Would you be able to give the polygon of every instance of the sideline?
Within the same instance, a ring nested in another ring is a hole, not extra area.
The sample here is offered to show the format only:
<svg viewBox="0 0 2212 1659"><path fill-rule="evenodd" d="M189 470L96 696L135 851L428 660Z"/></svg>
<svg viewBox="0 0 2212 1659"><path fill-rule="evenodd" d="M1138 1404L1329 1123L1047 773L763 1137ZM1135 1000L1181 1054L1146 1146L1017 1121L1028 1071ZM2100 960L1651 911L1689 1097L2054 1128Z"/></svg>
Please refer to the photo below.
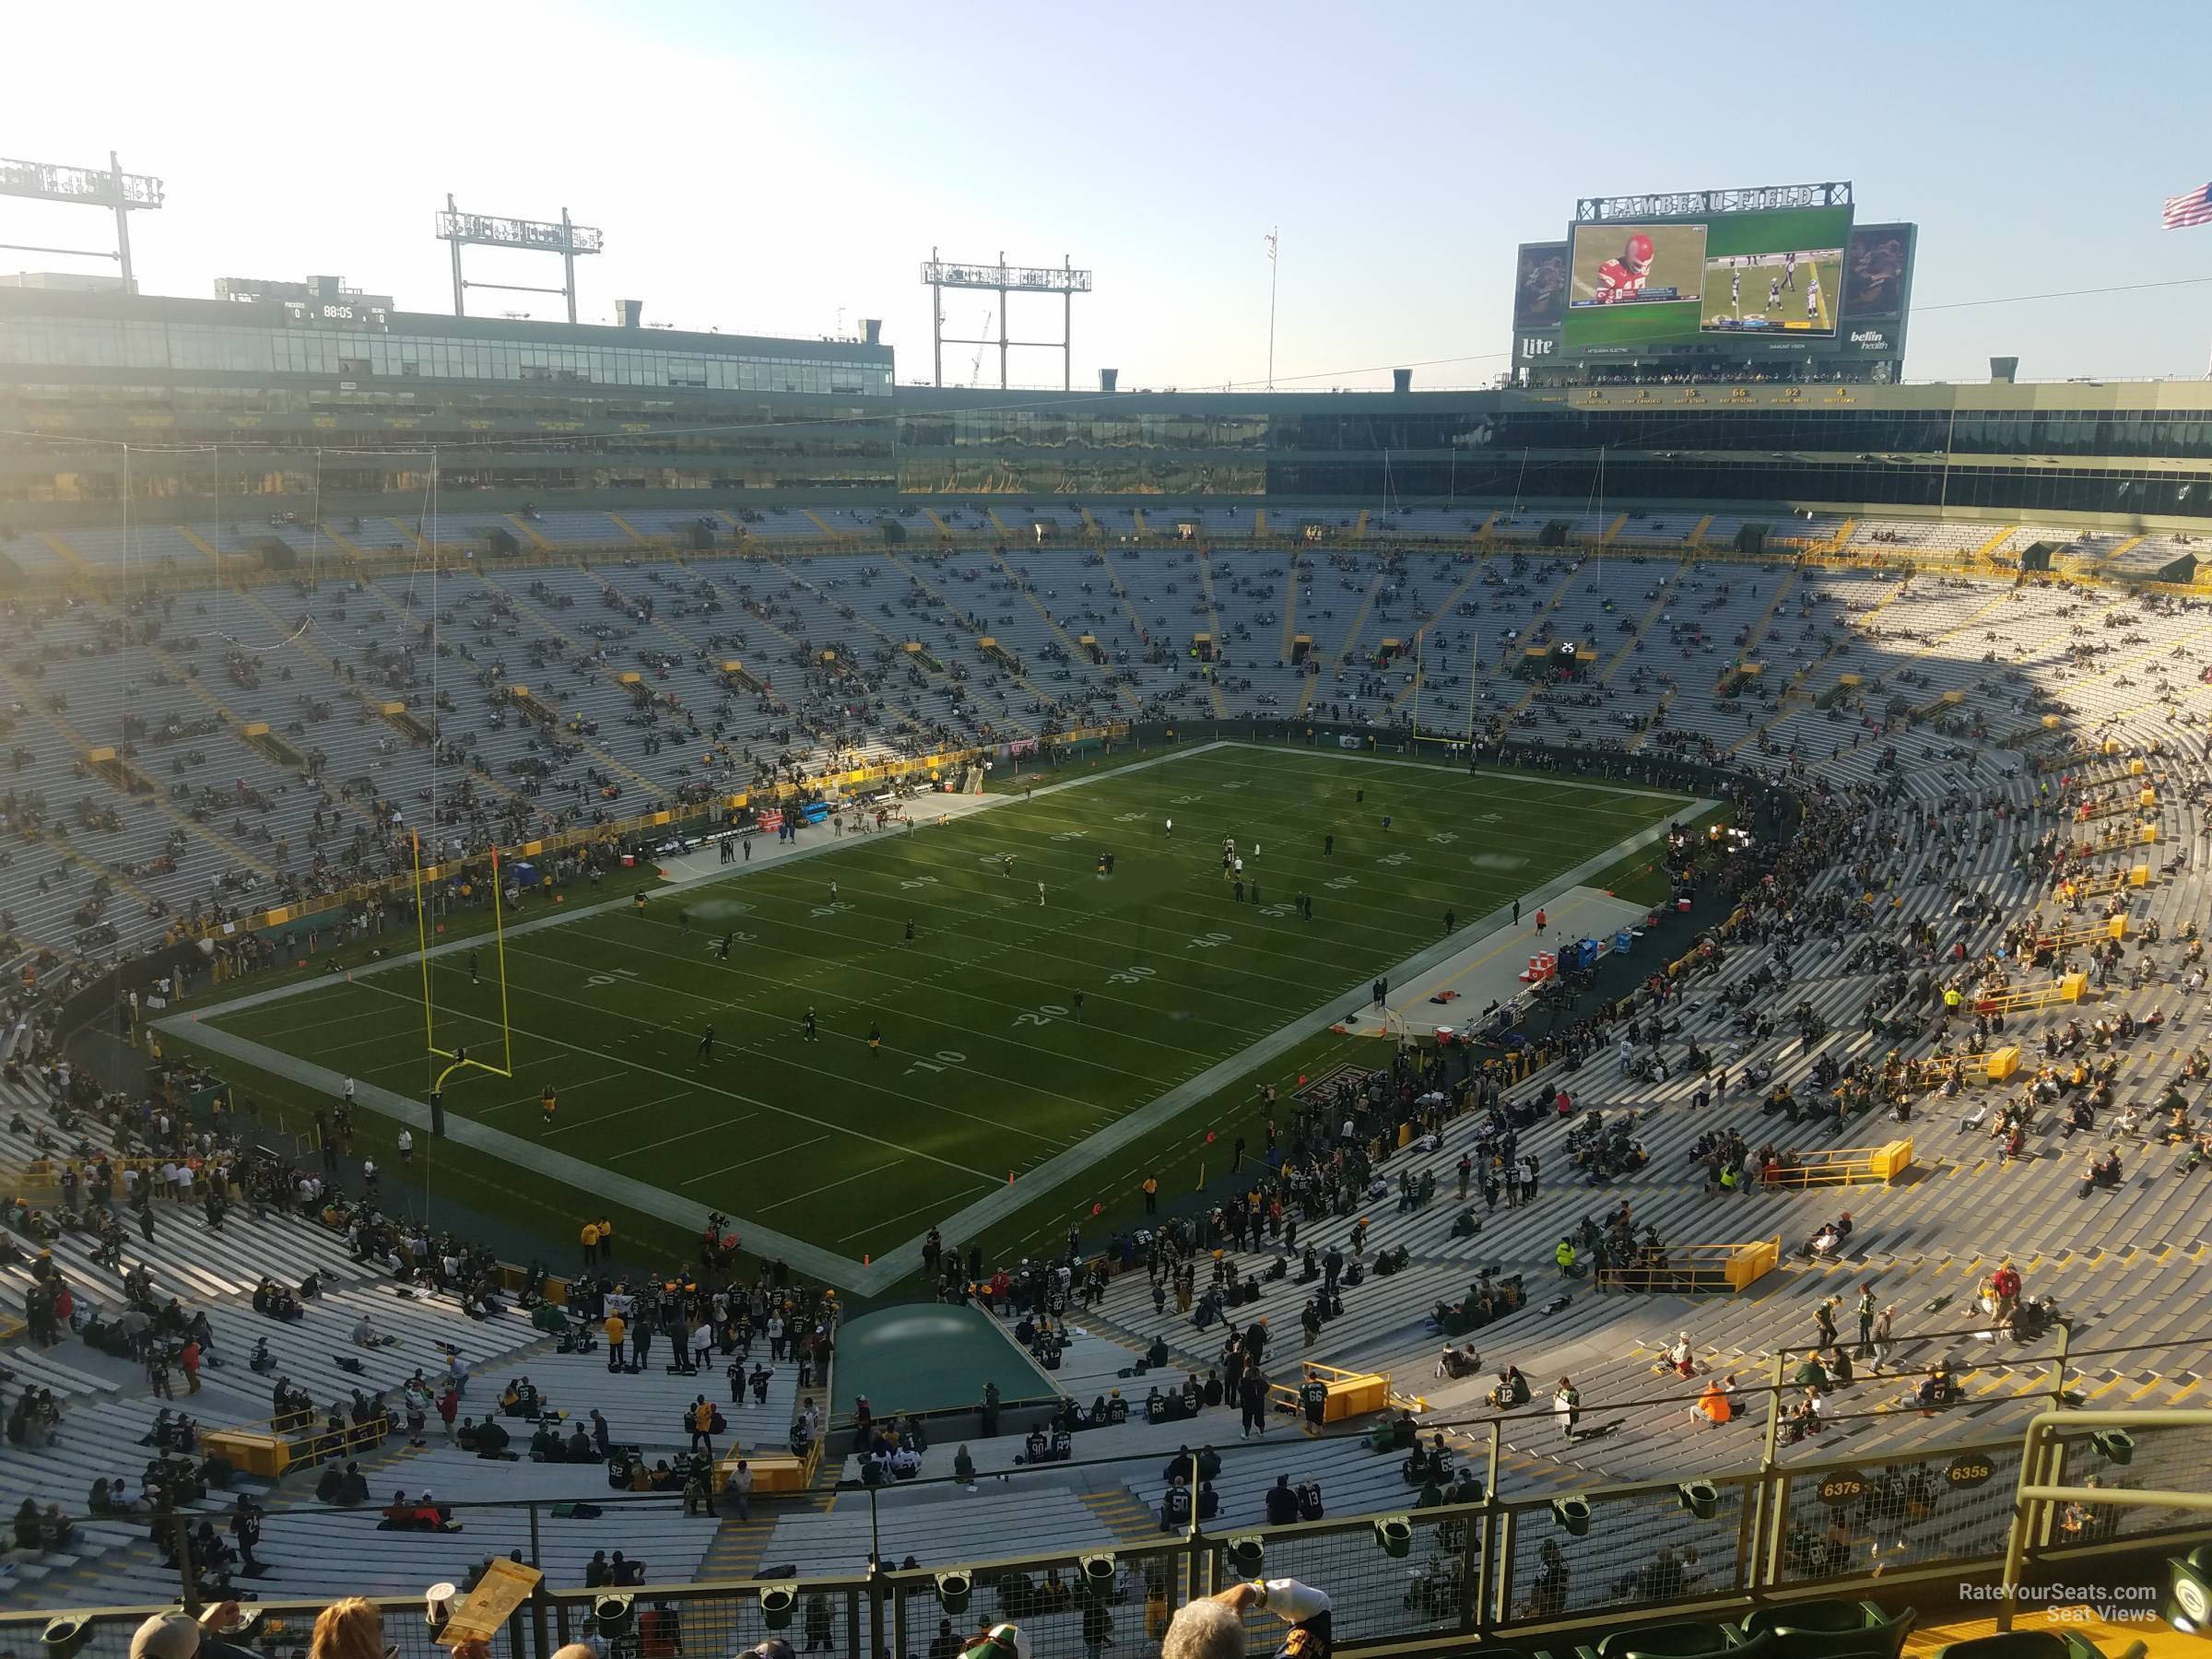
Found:
<svg viewBox="0 0 2212 1659"><path fill-rule="evenodd" d="M1319 1005L936 1223L947 1238L970 1239L1104 1161L1205 1099L1336 1022L1350 997L1363 997L1370 979L1365 977ZM448 1111L447 1138L548 1180L694 1232L704 1230L711 1206ZM733 1213L729 1219L753 1254L781 1258L799 1272L852 1294L873 1297L918 1270L926 1230L865 1264ZM157 1020L152 1028L333 1097L342 1091L344 1077L335 1071L206 1024L194 1012ZM1514 925L1509 903L1384 970L1394 984L1411 981L1488 942L1500 952L1530 929ZM1665 820L1652 824L1522 896L1524 910L1548 905L1592 877L1665 837ZM357 1083L356 1104L428 1133L430 1112L426 1102L365 1083ZM1224 738L1099 774L1041 786L1035 796L1087 786L1147 768L1228 747L1266 748ZM325 988L329 980L301 981L210 1007L210 1018ZM631 904L626 897L550 915L507 931L512 935L560 924ZM431 959L483 946L474 938L430 947ZM660 888L675 891L730 877L720 870ZM782 856L817 856L848 844L832 839ZM1719 804L1694 798L1674 817L1694 818ZM1024 798L1011 794L982 797L974 812ZM412 965L424 953L410 952L365 971ZM780 861L759 860L747 870Z"/></svg>

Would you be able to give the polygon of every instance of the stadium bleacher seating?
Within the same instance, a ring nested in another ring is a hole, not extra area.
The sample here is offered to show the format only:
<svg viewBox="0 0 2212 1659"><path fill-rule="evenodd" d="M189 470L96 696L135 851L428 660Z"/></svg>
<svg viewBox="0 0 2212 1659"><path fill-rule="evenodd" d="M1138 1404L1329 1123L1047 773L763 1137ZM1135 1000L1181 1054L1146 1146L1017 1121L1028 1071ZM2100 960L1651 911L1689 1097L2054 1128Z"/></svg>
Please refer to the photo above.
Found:
<svg viewBox="0 0 2212 1659"><path fill-rule="evenodd" d="M2059 824L2041 791L2112 785L2134 756L2156 769L2159 848L2202 849L2207 749L2195 701L2212 658L2201 598L1859 564L1897 552L1988 559L2047 537L2034 527L1828 516L1773 527L1796 546L1836 543L1834 564L1700 557L1732 544L1742 519L1677 512L1571 514L1574 551L1537 553L1545 514L1422 507L1360 514L1391 551L1255 547L1250 511L1205 506L1190 542L1171 535L1176 510L944 503L926 511L750 509L721 515L757 545L678 556L679 520L557 510L522 519L526 553L496 565L20 603L7 614L9 936L88 962L147 945L175 922L405 870L410 829L454 848L575 828L830 765L1124 720L1410 724L1606 751L1700 759L1828 794L1856 851L1806 884L1799 925L1759 924L1678 1005L1679 1032L1759 1081L1698 1110L1698 1077L1645 1077L1606 1043L1515 1091L1571 1087L1577 1108L1637 1109L1647 1166L1613 1191L1487 1215L1477 1238L1453 1236L1458 1138L1391 1167L1435 1173L1441 1196L1419 1209L1374 1208L1367 1250L1406 1249L1407 1270L1359 1287L1309 1350L1296 1347L1302 1285L1272 1281L1239 1321L1266 1314L1296 1359L1387 1373L1433 1416L1471 1415L1502 1364L1623 1406L1586 1441L1530 1416L1501 1430L1510 1476L1524 1495L1744 1468L1756 1462L1763 1413L1701 1428L1662 1371L1664 1349L1687 1328L1699 1371L1756 1384L1828 1298L1870 1281L1901 1306L1900 1371L1949 1357L1965 1397L1935 1420L1862 1375L1842 1421L1786 1448L1783 1460L1875 1458L1943 1438L2004 1439L2044 1402L2051 1346L1973 1338L1964 1318L1996 1247L2039 1257L2031 1286L2092 1323L2098 1347L2192 1343L2073 1377L2085 1395L2163 1399L2212 1358L2186 1314L2212 1287L2201 1248L2202 1181L2188 1143L2133 1145L2125 1194L2075 1196L2082 1140L2045 1110L2010 1158L1932 1093L1917 1103L1922 1175L1849 1195L1856 1230L1837 1259L1788 1265L1751 1298L1547 1296L1480 1334L1477 1373L1440 1378L1430 1309L1493 1262L1541 1277L1563 1215L1628 1198L1662 1237L1782 1235L1791 1253L1829 1200L1707 1190L1692 1146L1715 1126L1781 1138L1759 1099L1782 1085L1812 1094L1815 1065L1925 1055L1937 1041L1902 962L1864 948L1923 923L1979 955L2051 895L2033 841ZM603 1410L618 1441L678 1452L678 1414L707 1378L607 1375L517 1318L471 1320L450 1295L406 1296L326 1228L237 1208L219 1233L182 1211L128 1255L210 1322L219 1359L189 1407L210 1429L267 1417L266 1383L242 1364L256 1339L318 1403L398 1383L457 1347L485 1386L525 1371L559 1407ZM1334 1516L1410 1505L1397 1461L1347 1439L1305 1445L1287 1422L1247 1442L1225 1412L1085 1431L1067 1470L1017 1468L1018 1437L973 1444L977 1486L947 1487L953 1441L933 1440L919 1485L774 1508L743 1533L742 1560L836 1573L912 1555L925 1568L1023 1548L1081 1551L1154 1536L1168 1456L1208 1434L1221 1455L1221 1525L1259 1525L1276 1476L1319 1483ZM522 1507L470 1512L458 1534L377 1534L374 1513L309 1513L297 1480L239 1483L267 1506L265 1592L408 1594L529 1541ZM68 1343L8 1350L18 1385L52 1387L64 1408L54 1446L0 1445L0 1496L71 1507L159 1410L138 1370ZM1158 1337L1177 1376L1218 1364L1220 1335L1154 1302L1142 1271L1113 1277L1057 1373L1071 1399L1147 1386L1122 1376ZM131 1521L88 1524L69 1548L14 1561L10 1605L164 1600L175 1576ZM539 1541L549 1574L576 1583L593 1550L617 1546L676 1578L713 1566L719 1526L667 1496L561 1525ZM483 1463L442 1444L387 1447L371 1486L498 1502L584 1498L563 1465ZM2126 1007L2179 1021L2200 995L2177 949L2202 888L2187 861L2123 897L2168 943L2129 951ZM2123 1060L2124 1100L2182 1083L2198 1122L2206 1084L2183 1069L2191 1038L2097 1040ZM70 531L73 555L101 569L210 558L179 531ZM406 541L406 517L271 531L306 557ZM327 1283L301 1323L275 1324L250 1308L262 1262ZM1821 1035L1755 1018L1779 951ZM51 1245L70 1280L105 1304L122 1282L73 1234ZM2056 1043L2094 1011L2064 1006L2018 1016L2007 1041ZM1531 1127L1550 1195L1573 1181L1561 1124ZM1594 645L1578 676L1522 675L1529 650ZM781 1367L757 1441L780 1441L798 1397ZM87 757L114 747L156 788L129 794ZM1786 1131L1796 1147L1864 1143L1865 1124ZM2062 533L2081 570L2131 540ZM398 1345L354 1353L347 1332L365 1311ZM0 1109L47 1121L37 1086L7 1084ZM488 515L443 525L448 541L517 524ZM0 1267L0 1305L20 1303L28 1271ZM1330 1218L1300 1242L1346 1244L1350 1220ZM199 531L218 558L259 537ZM735 657L760 689L723 684Z"/></svg>

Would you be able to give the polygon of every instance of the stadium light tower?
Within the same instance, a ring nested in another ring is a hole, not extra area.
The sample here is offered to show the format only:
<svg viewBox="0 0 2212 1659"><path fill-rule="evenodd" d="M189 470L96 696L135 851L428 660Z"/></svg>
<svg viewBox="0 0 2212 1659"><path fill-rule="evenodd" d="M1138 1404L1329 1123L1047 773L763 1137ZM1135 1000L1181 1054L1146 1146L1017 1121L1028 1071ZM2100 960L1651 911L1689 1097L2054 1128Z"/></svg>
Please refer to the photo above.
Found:
<svg viewBox="0 0 2212 1659"><path fill-rule="evenodd" d="M437 236L451 245L454 312L465 316L465 289L472 288L535 293L559 293L565 298L569 323L577 323L574 258L603 252L603 234L600 229L573 224L565 206L558 222L534 221L460 212L450 192L446 209L437 216ZM559 253L563 261L563 284L558 288L469 281L464 277L462 247L470 243Z"/></svg>
<svg viewBox="0 0 2212 1659"><path fill-rule="evenodd" d="M942 387L942 345L997 346L1000 359L1000 389L1008 387L1007 359L1009 346L1060 348L1064 359L1064 390L1072 390L1072 297L1092 291L1092 271L1074 268L1065 255L1063 267L1009 267L1002 251L995 266L941 261L935 248L922 268L922 281L933 289L933 384ZM964 339L943 335L944 316L941 295L945 288L994 290L999 298L997 338ZM1006 297L1015 291L1058 294L1064 301L1063 338L1060 342L1010 340L1007 328Z"/></svg>
<svg viewBox="0 0 2212 1659"><path fill-rule="evenodd" d="M161 208L165 200L161 179L123 172L116 153L112 151L109 170L0 159L0 195L103 207L114 214L116 245L113 249L85 250L23 244L0 244L8 251L51 253L75 257L100 257L117 261L124 289L135 292L127 215L133 210Z"/></svg>

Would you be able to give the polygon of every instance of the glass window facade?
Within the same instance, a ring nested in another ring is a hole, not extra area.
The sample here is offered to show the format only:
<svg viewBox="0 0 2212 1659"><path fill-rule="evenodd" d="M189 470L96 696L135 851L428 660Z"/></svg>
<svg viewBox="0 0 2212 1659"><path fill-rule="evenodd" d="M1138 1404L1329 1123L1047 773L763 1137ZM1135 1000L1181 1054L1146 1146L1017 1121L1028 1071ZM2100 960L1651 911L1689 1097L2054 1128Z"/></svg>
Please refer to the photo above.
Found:
<svg viewBox="0 0 2212 1659"><path fill-rule="evenodd" d="M284 499L287 507L423 489L433 448L442 489L492 505L688 497L964 495L1425 502L1670 500L2212 519L2212 400L2083 386L2079 404L2147 402L2146 408L2065 407L2069 388L1807 389L1804 396L1720 387L1635 393L1350 394L1165 393L1004 394L893 387L891 363L862 347L733 336L727 351L641 331L518 324L514 336L415 315L382 328L311 325L202 301L133 300L107 309L26 303L0 290L0 428L47 434L52 442L0 442L0 504L115 501L125 486L117 440L133 444L128 487L137 500Z"/></svg>
<svg viewBox="0 0 2212 1659"><path fill-rule="evenodd" d="M84 369L515 382L888 397L891 391L891 366L822 356L711 352L616 344L547 345L429 335L70 317L0 315L0 365Z"/></svg>

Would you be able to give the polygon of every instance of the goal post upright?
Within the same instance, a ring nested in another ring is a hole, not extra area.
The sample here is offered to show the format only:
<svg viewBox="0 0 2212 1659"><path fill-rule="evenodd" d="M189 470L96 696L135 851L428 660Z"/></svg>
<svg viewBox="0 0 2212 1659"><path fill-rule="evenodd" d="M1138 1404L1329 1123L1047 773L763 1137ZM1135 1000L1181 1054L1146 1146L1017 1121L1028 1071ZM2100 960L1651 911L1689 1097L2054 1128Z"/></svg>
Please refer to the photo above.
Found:
<svg viewBox="0 0 2212 1659"><path fill-rule="evenodd" d="M429 975L428 936L419 831L409 831L413 858L413 877L418 922L418 957L422 981L422 995L425 1027L426 1052L433 1055L441 1053L434 1038L433 1007Z"/></svg>
<svg viewBox="0 0 2212 1659"><path fill-rule="evenodd" d="M503 1047L503 1068L500 1074L502 1077L512 1078L512 1038L504 944L503 891L499 848L495 842L491 850L492 896L494 912L495 959L498 969Z"/></svg>
<svg viewBox="0 0 2212 1659"><path fill-rule="evenodd" d="M426 1053L451 1062L438 1077L435 1088L441 1090L446 1078L458 1070L478 1070L503 1078L512 1078L512 1035L504 953L503 896L500 888L500 858L496 846L492 849L491 865L495 952L500 989L502 1063L497 1066L467 1055L465 1044L453 1049L442 1048L435 1041L434 1006L430 974L424 880L419 833L411 831L414 868L414 888L418 913L418 961L421 974Z"/></svg>

